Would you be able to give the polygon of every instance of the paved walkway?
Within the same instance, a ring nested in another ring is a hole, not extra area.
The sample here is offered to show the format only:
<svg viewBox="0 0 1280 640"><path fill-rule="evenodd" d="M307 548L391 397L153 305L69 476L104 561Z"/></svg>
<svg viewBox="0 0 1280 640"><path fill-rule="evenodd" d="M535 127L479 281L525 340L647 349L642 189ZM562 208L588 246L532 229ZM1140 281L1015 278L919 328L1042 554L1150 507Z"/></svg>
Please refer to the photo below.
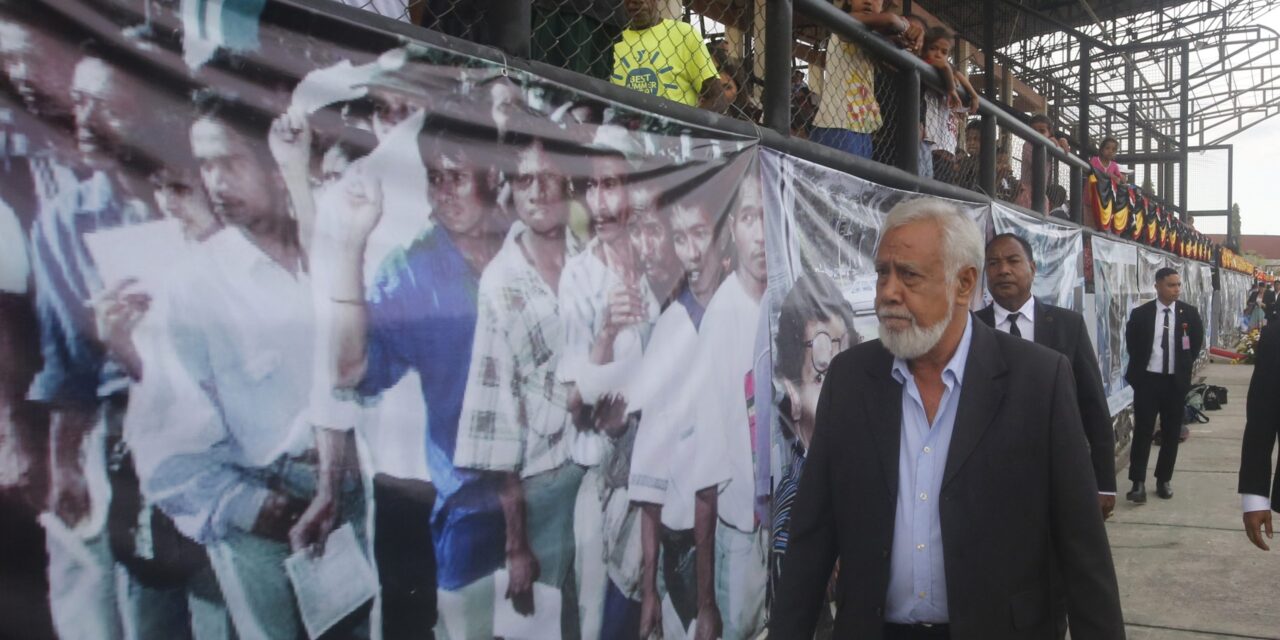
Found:
<svg viewBox="0 0 1280 640"><path fill-rule="evenodd" d="M1126 457L1119 475L1119 504L1107 527L1114 555L1130 640L1186 640L1216 638L1280 639L1280 612L1276 609L1280 591L1280 536L1276 537L1271 553L1263 552L1250 544L1243 532L1239 498L1236 492L1241 441L1244 427L1245 402L1252 366L1212 364L1203 373L1207 382L1229 388L1229 404L1219 411L1208 412L1211 422L1193 426L1191 438L1181 445L1173 482L1175 497L1167 501L1154 496L1154 478L1148 478L1148 504L1138 506L1123 500L1128 487ZM1154 466L1157 451L1153 450L1150 462Z"/></svg>

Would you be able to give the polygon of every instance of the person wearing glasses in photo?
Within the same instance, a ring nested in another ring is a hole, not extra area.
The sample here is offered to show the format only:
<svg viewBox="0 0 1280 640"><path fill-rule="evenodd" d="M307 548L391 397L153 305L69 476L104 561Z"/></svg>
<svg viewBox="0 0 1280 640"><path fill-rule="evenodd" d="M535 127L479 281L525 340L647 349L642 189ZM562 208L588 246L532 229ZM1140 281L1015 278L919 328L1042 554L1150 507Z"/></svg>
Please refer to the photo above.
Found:
<svg viewBox="0 0 1280 640"><path fill-rule="evenodd" d="M788 543L790 518L806 457L813 438L818 397L829 366L834 356L861 341L853 326L853 312L834 282L821 273L808 273L799 278L783 301L775 344L775 377L780 380L785 394L780 403L780 418L790 447L791 459L785 464L782 478L775 489L770 550L770 587L776 589ZM830 629L831 618L824 616L822 626Z"/></svg>

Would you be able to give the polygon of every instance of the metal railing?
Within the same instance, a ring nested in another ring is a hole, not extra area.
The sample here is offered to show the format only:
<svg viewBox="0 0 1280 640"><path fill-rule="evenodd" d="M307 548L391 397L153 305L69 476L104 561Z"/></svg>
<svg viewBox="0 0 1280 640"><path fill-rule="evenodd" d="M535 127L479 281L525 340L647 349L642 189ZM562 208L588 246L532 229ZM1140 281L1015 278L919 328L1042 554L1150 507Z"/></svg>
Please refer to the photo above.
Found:
<svg viewBox="0 0 1280 640"><path fill-rule="evenodd" d="M920 93L922 84L941 92L945 86L939 71L919 58L894 46L825 0L774 0L770 5L770 40L783 39L773 34L783 34L787 42L765 45L768 62L780 67L783 61L790 67L790 33L788 17L793 9L826 26L845 39L855 43L877 59L898 69L900 88L896 107L903 122L914 122L920 120ZM1049 156L1066 164L1070 170L1069 204L1072 219L1082 220L1082 178L1091 166L1080 157L1067 153L1019 119L986 98L975 96L979 101L978 113L982 116L981 175L979 188L992 198L996 192L996 126L1002 127L1033 145L1031 192L1031 210L1044 212L1048 177L1046 167ZM788 91L789 74L767 73L765 78L766 96L766 123L775 130L785 132L790 119L790 102L769 98ZM897 165L903 171L914 172L918 158L918 134L913 127L899 127Z"/></svg>
<svg viewBox="0 0 1280 640"><path fill-rule="evenodd" d="M943 79L938 70L870 30L826 0L770 0L755 5L767 24L764 46L755 48L752 54L763 58L762 99L764 126L778 135L762 135L767 144L784 146L804 157L818 158L825 164L842 166L854 173L925 191L967 195L966 199L1008 197L1007 190L998 189L999 132L1015 135L1031 146L1029 167L1021 167L1023 188L1029 192L1029 210L1042 214L1046 211L1047 187L1053 182L1066 182L1070 219L1084 221L1083 179L1091 168L1083 157L1063 150L1030 127L1020 114L995 101L994 66L1005 55L988 47L982 49L987 69L986 86L977 97L982 135L975 182L968 185L982 195L919 176L920 135L917 127L901 125L879 132L893 151L886 159L892 167L861 158L827 152L818 144L790 139L793 112L791 77L796 53L795 24L801 16L860 48L879 64L893 68L891 91L885 91L891 104L881 105L899 123L920 122L922 91L943 91ZM488 44L519 60L530 60L534 31L533 8L556 0L516 0L502 3L502 11L486 11ZM580 74L563 77L565 83L601 94L615 94L609 98L660 113L682 113L681 118L733 130L727 119L705 118L711 114L692 115L678 105L631 92L607 90ZM1078 63L1082 74L1080 90L1074 94L1080 101L1079 132L1089 127L1089 58L1112 51L1108 45L1066 25L1059 25L1089 49ZM1086 135L1069 136L1081 155L1091 147ZM1070 176L1064 181L1056 172L1049 174L1052 160ZM984 10L990 12L1005 0L984 1ZM494 0L483 0L477 4L495 5ZM1176 161L1186 155L1179 149ZM1185 191L1185 178L1178 187Z"/></svg>

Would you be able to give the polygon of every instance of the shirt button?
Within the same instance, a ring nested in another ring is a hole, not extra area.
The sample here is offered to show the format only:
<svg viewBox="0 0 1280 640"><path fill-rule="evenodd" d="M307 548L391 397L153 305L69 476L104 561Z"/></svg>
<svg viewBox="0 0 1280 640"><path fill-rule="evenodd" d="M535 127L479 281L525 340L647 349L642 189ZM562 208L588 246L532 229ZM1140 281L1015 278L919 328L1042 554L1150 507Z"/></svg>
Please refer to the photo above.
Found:
<svg viewBox="0 0 1280 640"><path fill-rule="evenodd" d="M918 544L916 548L918 549L916 550L924 550L926 546L925 544Z"/></svg>
<svg viewBox="0 0 1280 640"><path fill-rule="evenodd" d="M927 446L923 448L923 452L926 454L932 453L930 452L932 451L931 447Z"/></svg>
<svg viewBox="0 0 1280 640"><path fill-rule="evenodd" d="M923 492L919 494L919 496L922 501L928 500L927 499L927 494Z"/></svg>

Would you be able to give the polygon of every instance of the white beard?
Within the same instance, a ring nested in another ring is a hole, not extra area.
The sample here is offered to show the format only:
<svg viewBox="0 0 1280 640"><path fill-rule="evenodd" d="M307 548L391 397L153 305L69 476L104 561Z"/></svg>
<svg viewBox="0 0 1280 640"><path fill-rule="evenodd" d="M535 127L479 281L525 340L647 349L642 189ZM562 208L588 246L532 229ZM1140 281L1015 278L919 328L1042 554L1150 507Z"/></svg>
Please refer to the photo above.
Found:
<svg viewBox="0 0 1280 640"><path fill-rule="evenodd" d="M953 318L955 312L954 295L949 293L946 318L928 327L919 326L914 316L910 317L911 325L908 329L894 330L887 328L883 317L881 317L882 310L878 308L877 315L880 320L879 329L881 342L894 356L908 361L923 356L938 344ZM894 309L892 317L900 317L911 313L904 308Z"/></svg>

